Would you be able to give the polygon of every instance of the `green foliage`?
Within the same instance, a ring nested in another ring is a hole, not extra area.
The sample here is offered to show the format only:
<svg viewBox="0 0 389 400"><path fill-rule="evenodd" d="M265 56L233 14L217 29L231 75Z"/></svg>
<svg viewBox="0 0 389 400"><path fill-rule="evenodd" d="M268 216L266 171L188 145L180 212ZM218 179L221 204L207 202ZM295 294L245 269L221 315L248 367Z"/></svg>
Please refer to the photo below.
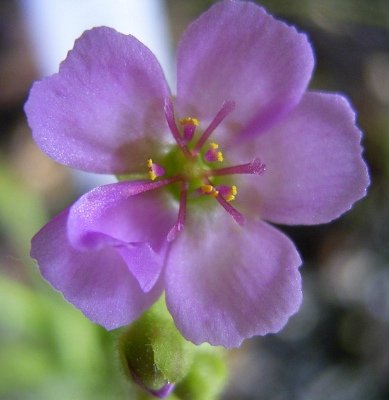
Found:
<svg viewBox="0 0 389 400"><path fill-rule="evenodd" d="M93 399L119 398L124 392L119 372L115 367L114 348L112 339L107 332L91 323L82 315L57 295L49 296L0 275L0 290L2 297L0 304L0 398L43 400L67 400L72 398Z"/></svg>
<svg viewBox="0 0 389 400"><path fill-rule="evenodd" d="M46 214L37 196L30 192L8 167L0 155L0 186L1 190L0 203L0 223L1 227L7 234L15 249L19 250L19 255L25 256L28 255L30 239L43 224L47 219Z"/></svg>

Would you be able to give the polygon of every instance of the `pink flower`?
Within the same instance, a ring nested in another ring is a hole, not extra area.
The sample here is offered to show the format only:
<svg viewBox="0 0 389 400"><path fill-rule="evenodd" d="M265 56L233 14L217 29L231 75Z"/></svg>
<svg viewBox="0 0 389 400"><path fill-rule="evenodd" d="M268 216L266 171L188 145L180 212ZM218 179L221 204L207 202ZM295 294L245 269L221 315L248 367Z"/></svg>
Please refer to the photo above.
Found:
<svg viewBox="0 0 389 400"><path fill-rule="evenodd" d="M228 347L238 346L246 338L278 331L299 308L302 298L299 268L301 261L292 241L265 221L284 224L317 224L332 221L365 195L369 180L366 167L361 157L361 133L355 124L355 115L348 102L340 95L306 91L313 67L312 49L305 36L286 24L275 20L261 8L250 2L226 0L216 4L188 27L178 47L177 96L171 95L159 64L152 52L136 39L104 27L92 29L81 36L60 67L59 73L34 84L25 108L35 141L52 159L69 166L98 173L127 174L127 180L93 189L52 220L33 238L31 254L38 262L43 276L90 319L110 329L131 323L165 291L168 308L182 334L195 343L207 342Z"/></svg>

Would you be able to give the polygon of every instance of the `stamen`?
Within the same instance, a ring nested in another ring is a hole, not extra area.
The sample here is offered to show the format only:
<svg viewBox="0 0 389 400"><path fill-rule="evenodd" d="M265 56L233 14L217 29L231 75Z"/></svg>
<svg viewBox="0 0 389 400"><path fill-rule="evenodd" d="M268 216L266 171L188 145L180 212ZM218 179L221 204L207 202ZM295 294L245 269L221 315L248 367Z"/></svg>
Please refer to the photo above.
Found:
<svg viewBox="0 0 389 400"><path fill-rule="evenodd" d="M185 142L187 143L191 141L194 135L196 128L196 126L194 125L185 125L183 134Z"/></svg>
<svg viewBox="0 0 389 400"><path fill-rule="evenodd" d="M223 159L223 154L219 149L218 151L219 145L216 143L210 143L210 148L204 155L205 160L209 162L214 162L216 161L223 162L224 158Z"/></svg>
<svg viewBox="0 0 389 400"><path fill-rule="evenodd" d="M172 134L177 143L177 144L183 152L188 158L192 158L192 155L186 146L186 145L180 133L176 124L175 119L174 113L173 104L170 98L166 98L164 107L165 117Z"/></svg>
<svg viewBox="0 0 389 400"><path fill-rule="evenodd" d="M149 170L148 173L150 180L154 181L157 177L163 176L165 173L165 169L161 166L157 164L153 163L152 159L148 159L147 161L147 165Z"/></svg>
<svg viewBox="0 0 389 400"><path fill-rule="evenodd" d="M237 187L234 185L230 186L224 185L220 185L222 186L218 186L217 189L219 191L220 195L224 197L227 202L229 202L235 200L237 193Z"/></svg>
<svg viewBox="0 0 389 400"><path fill-rule="evenodd" d="M205 176L218 176L238 174L246 174L261 175L266 169L264 164L256 157L252 162L245 164L228 167L209 170L206 172Z"/></svg>
<svg viewBox="0 0 389 400"><path fill-rule="evenodd" d="M233 218L238 224L242 226L244 224L245 220L243 215L232 206L231 205L223 196L219 196L216 198L219 203Z"/></svg>
<svg viewBox="0 0 389 400"><path fill-rule="evenodd" d="M231 101L227 101L223 103L222 107L216 115L215 117L208 127L203 133L196 144L193 150L193 154L197 155L204 144L213 132L224 119L234 110L235 106L235 102Z"/></svg>
<svg viewBox="0 0 389 400"><path fill-rule="evenodd" d="M167 241L170 242L174 240L177 236L179 232L183 230L186 217L186 208L188 188L188 183L184 181L181 188L180 197L179 210L177 220L173 227L172 228L169 232L167 236Z"/></svg>
<svg viewBox="0 0 389 400"><path fill-rule="evenodd" d="M199 123L198 119L191 117L187 117L179 120L180 124L182 125L184 130L183 137L185 142L188 143L193 138L196 128L199 124Z"/></svg>
<svg viewBox="0 0 389 400"><path fill-rule="evenodd" d="M181 118L179 122L180 122L181 125L190 124L196 126L200 125L199 124L199 120L195 118L191 117L184 117L186 118Z"/></svg>
<svg viewBox="0 0 389 400"><path fill-rule="evenodd" d="M223 196L224 195L216 196L215 196L220 205L229 213L238 224L242 226L243 225L245 221L244 216L229 203ZM235 192L235 196L237 194L237 190L236 186L234 186L230 188L232 192ZM202 185L205 186L212 186L210 181L206 178L208 185ZM222 186L220 187L221 191L225 191L225 187ZM219 189L218 191L218 195L219 193Z"/></svg>

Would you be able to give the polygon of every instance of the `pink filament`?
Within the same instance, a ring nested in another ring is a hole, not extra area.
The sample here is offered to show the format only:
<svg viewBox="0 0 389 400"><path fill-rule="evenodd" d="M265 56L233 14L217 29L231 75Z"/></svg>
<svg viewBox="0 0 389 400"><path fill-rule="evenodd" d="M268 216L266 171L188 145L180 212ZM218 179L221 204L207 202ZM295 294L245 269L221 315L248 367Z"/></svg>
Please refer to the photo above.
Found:
<svg viewBox="0 0 389 400"><path fill-rule="evenodd" d="M233 207L230 203L225 200L222 193L219 193L219 195L215 197L216 199L219 203L232 217L238 224L242 226L245 222L244 217L240 212ZM211 185L213 184L206 178L206 182ZM223 186L223 192L227 186Z"/></svg>
<svg viewBox="0 0 389 400"><path fill-rule="evenodd" d="M236 210L230 203L225 200L223 196L220 195L216 197L216 198L219 203L232 217L238 224L242 226L245 222L244 217L241 213Z"/></svg>
<svg viewBox="0 0 389 400"><path fill-rule="evenodd" d="M198 154L203 145L213 132L226 117L234 110L235 106L235 102L231 101L225 101L222 106L222 107L216 115L214 119L203 133L196 144L193 150L193 154Z"/></svg>
<svg viewBox="0 0 389 400"><path fill-rule="evenodd" d="M170 178L164 179L157 181L153 182L145 181L147 182L139 181L138 182L134 181L137 185L130 186L128 189L130 195L134 195L142 193L151 190L157 189L162 187L176 182L183 181L182 177L177 175Z"/></svg>
<svg viewBox="0 0 389 400"><path fill-rule="evenodd" d="M172 102L170 98L166 98L164 107L165 117L172 134L177 143L177 144L183 152L187 157L192 157L192 156L182 138L175 121L174 111Z"/></svg>
<svg viewBox="0 0 389 400"><path fill-rule="evenodd" d="M256 157L252 162L244 164L229 167L214 169L207 171L206 176L218 176L238 174L246 174L261 175L265 170L265 165Z"/></svg>
<svg viewBox="0 0 389 400"><path fill-rule="evenodd" d="M179 212L178 213L177 221L169 232L167 236L167 241L170 242L174 240L176 238L178 233L183 230L185 222L186 216L186 206L187 200L188 186L187 182L183 182L180 194Z"/></svg>
<svg viewBox="0 0 389 400"><path fill-rule="evenodd" d="M194 135L196 128L196 126L191 124L185 124L184 127L184 139L185 143L186 143L190 142Z"/></svg>

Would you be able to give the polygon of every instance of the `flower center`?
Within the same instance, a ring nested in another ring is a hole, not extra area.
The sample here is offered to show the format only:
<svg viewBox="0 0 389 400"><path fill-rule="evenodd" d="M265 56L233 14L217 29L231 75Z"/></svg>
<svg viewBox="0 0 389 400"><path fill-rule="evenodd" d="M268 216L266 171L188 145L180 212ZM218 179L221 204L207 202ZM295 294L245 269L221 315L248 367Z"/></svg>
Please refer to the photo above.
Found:
<svg viewBox="0 0 389 400"><path fill-rule="evenodd" d="M155 162L151 158L147 160L148 175L150 180L154 181L163 176L168 176L168 182L176 183L181 182L180 187L172 183L169 187L174 197L179 200L179 209L177 221L167 237L170 242L184 228L187 201L203 198L215 199L232 217L240 226L245 222L242 214L229 203L236 199L238 188L231 181L230 175L243 174L261 175L266 167L257 159L245 164L229 166L224 166L225 161L223 153L218 143L208 141L213 132L234 109L236 105L230 101L226 101L207 128L203 132L199 131L200 121L192 116L184 117L179 120L180 130L177 124L171 99L167 99L165 105L165 116L172 134L177 144L164 158Z"/></svg>

